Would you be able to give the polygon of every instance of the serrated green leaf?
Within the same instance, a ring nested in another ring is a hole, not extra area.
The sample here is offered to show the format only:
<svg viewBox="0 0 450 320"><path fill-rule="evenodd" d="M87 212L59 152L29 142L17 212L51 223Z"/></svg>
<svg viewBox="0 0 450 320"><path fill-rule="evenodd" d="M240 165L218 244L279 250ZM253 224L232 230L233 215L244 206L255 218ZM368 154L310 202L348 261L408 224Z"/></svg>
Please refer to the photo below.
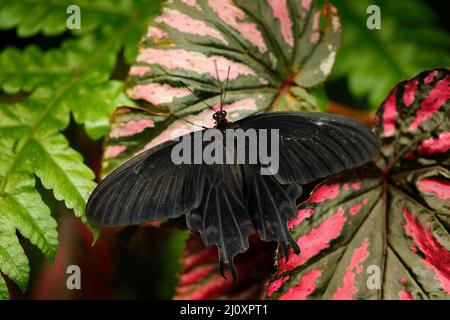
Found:
<svg viewBox="0 0 450 320"><path fill-rule="evenodd" d="M56 199L63 200L68 208L73 208L76 215L80 217L84 215L84 208L88 197L95 186L93 172L83 164L83 159L78 153L69 147L66 138L58 131L64 129L68 125L70 109L63 104L55 104L55 94L58 90L39 88L28 99L21 103L13 105L0 105L0 144L2 152L0 158L0 211L2 215L8 217L8 223L4 225L14 231L10 234L17 239L15 232L16 229L40 249L51 261L55 257L58 242L57 238L56 221L52 218L50 210L42 200L38 192L35 188L35 176L39 177L44 187L52 190ZM26 267L16 265L13 269L21 275L10 274L11 265L5 258L0 270L24 289L28 278L28 262L25 256L25 260L15 259L17 263L22 262ZM7 244L4 240L0 245L0 250Z"/></svg>
<svg viewBox="0 0 450 320"><path fill-rule="evenodd" d="M72 111L76 122L79 123L83 123L86 131L89 136L94 139L97 139L108 133L110 126L109 122L111 115L116 108L122 105L133 106L136 104L126 96L123 90L124 89L124 85L122 81L109 81L105 82L94 82L89 85L77 87L67 98L71 101L76 101L83 108L77 108Z"/></svg>
<svg viewBox="0 0 450 320"><path fill-rule="evenodd" d="M21 52L16 48L12 47L8 47L0 53L0 63L2 70L0 77L0 82L6 94L12 94L16 93L20 90L31 91L37 84L54 81L65 81L68 75L67 66L67 62L63 54L58 50L54 50L50 51L44 55L42 51L35 46L31 45Z"/></svg>
<svg viewBox="0 0 450 320"><path fill-rule="evenodd" d="M6 29L17 28L17 32L20 37L27 37L32 36L40 32L47 36L53 36L68 31L66 24L69 15L65 12L70 5L75 5L79 6L81 14L81 28L72 30L75 35L83 35L88 34L102 28L109 28L113 35L117 27L131 22L128 32L127 37L122 39L125 50L125 54L126 62L131 63L136 56L137 52L136 44L141 35L146 24L146 20L152 15L157 13L163 0L154 0L150 1L140 0L100 0L95 1L85 0L79 0L75 1L67 0L59 0L43 2L38 0L24 0L20 1L10 0L2 0L0 8L0 29Z"/></svg>
<svg viewBox="0 0 450 320"><path fill-rule="evenodd" d="M3 213L0 216L0 270L3 274L7 276L19 286L23 290L25 290L28 280L29 269L28 260L18 239L16 234L16 230L13 223L10 218L11 214L9 210L14 209L14 205L10 206L2 200L0 200L0 211ZM0 278L2 278L1 274Z"/></svg>
<svg viewBox="0 0 450 320"><path fill-rule="evenodd" d="M118 1L112 0L95 1L83 0L72 1L68 0L57 0L44 2L36 0L24 0L20 1L8 0L2 0L2 4L0 8L0 29L17 28L19 36L24 37L28 37L36 34L40 32L47 36L54 35L67 31L66 20L71 15L65 12L70 5L76 5L80 8L81 16L81 29L73 31L78 34L92 31L94 29L106 24L113 25L135 17L137 11L147 5L145 1L137 0L132 1L122 0ZM154 3L146 6L156 10L160 1L151 1Z"/></svg>
<svg viewBox="0 0 450 320"><path fill-rule="evenodd" d="M2 0L0 8L0 29L17 28L18 36L27 37L41 32L45 35L55 35L66 31L66 7L75 3L81 7L81 30L74 30L72 38L63 42L60 48L44 51L32 45L21 51L9 46L0 53L0 87L8 94L24 91L32 94L22 102L12 105L0 105L0 271L25 291L29 274L28 260L16 236L16 230L40 249L50 260L54 259L58 242L57 238L56 221L52 218L50 210L42 200L35 186L37 176L45 188L52 189L55 199L60 200L88 225L93 234L94 243L99 234L99 229L87 223L84 212L86 201L94 186L94 174L83 162L82 157L70 147L68 141L60 132L68 126L71 113L77 122L84 125L89 136L95 140L105 134L109 128L108 121L113 110L123 104L134 106L133 102L123 94L123 82L109 79L115 67L119 50L125 46L126 58L131 59L137 45L128 39L137 39L142 33L148 16L157 12L160 1L75 1L56 0L49 2L28 0L20 1ZM6 286L2 277L0 283L0 297L8 298Z"/></svg>
<svg viewBox="0 0 450 320"><path fill-rule="evenodd" d="M8 288L7 289L6 283L3 277L0 274L0 300L7 300L9 299L9 295Z"/></svg>

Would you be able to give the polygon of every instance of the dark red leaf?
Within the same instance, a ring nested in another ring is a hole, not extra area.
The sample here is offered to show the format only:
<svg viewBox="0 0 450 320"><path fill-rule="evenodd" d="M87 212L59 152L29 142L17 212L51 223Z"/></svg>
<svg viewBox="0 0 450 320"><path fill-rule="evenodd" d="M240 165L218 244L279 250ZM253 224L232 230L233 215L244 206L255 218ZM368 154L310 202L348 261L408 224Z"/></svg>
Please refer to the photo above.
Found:
<svg viewBox="0 0 450 320"><path fill-rule="evenodd" d="M179 281L174 299L186 299L190 300L205 299L259 299L263 297L264 293L264 282L273 272L273 253L276 247L272 244L262 242L258 237L250 237L251 249L245 253L236 257L235 265L238 276L236 282L233 282L232 276L228 270L225 274L226 279L221 275L218 269L218 256L216 247L204 247L201 239L193 233L186 243L186 248L181 258L183 270L179 277Z"/></svg>
<svg viewBox="0 0 450 320"><path fill-rule="evenodd" d="M291 221L289 225L302 251L298 256L292 255L288 262L283 258L278 259L278 271L269 282L266 294L270 299L450 299L450 80L450 72L446 69L438 69L428 72L424 72L413 79L398 84L380 108L374 128L381 140L381 154L372 164L327 179L317 186L308 200L300 206L297 218Z"/></svg>

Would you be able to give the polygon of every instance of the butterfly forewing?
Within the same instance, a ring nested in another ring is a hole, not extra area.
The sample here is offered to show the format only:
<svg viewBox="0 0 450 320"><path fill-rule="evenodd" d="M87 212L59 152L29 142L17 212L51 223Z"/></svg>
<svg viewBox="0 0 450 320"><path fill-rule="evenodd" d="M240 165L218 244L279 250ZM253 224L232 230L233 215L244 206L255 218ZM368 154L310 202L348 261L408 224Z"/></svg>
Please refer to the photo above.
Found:
<svg viewBox="0 0 450 320"><path fill-rule="evenodd" d="M279 161L280 169L276 176L281 184L288 184L292 183L305 184L312 181L346 169L354 168L367 162L378 152L378 141L368 127L354 120L341 116L323 113L307 113L284 112L280 113L269 113L253 116L235 123L242 128L269 129L279 129L280 135Z"/></svg>
<svg viewBox="0 0 450 320"><path fill-rule="evenodd" d="M87 206L87 217L92 223L103 226L114 226L138 224L143 222L177 217L200 205L202 199L206 173L206 165L176 165L171 160L171 151L176 142L169 141L142 153L129 160L112 172L101 182L90 196Z"/></svg>

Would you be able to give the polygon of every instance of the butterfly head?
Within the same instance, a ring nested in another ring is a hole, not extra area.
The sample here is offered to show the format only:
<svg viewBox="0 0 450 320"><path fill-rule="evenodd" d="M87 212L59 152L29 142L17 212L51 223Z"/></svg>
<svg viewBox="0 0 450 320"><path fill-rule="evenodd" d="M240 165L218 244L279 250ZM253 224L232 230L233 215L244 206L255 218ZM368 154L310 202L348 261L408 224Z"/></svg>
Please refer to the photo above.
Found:
<svg viewBox="0 0 450 320"><path fill-rule="evenodd" d="M226 115L227 115L226 111L222 110L220 111L218 111L213 114L213 119L217 122L225 121L226 119Z"/></svg>
<svg viewBox="0 0 450 320"><path fill-rule="evenodd" d="M213 118L215 121L215 127L217 128L222 126L222 125L227 123L228 121L226 117L227 116L227 112L223 110L219 110L221 111L218 111L213 114Z"/></svg>

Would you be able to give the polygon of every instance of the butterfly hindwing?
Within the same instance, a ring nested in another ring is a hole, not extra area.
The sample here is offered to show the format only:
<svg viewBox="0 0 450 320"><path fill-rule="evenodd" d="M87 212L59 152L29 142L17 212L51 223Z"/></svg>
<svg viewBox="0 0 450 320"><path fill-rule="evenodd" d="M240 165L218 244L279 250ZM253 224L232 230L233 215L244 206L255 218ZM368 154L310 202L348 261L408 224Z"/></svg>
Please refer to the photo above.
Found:
<svg viewBox="0 0 450 320"><path fill-rule="evenodd" d="M225 266L229 268L235 278L233 260L235 255L245 251L249 248L248 237L256 232L247 209L243 195L243 174L241 166L233 165L211 165L209 168L210 171L205 182L204 197L200 206L192 210L186 217L187 224L189 229L199 232L204 242L205 246L217 245L219 250L220 265L222 274Z"/></svg>
<svg viewBox="0 0 450 320"><path fill-rule="evenodd" d="M247 207L256 228L262 240L269 241L276 241L280 243L285 254L288 254L287 248L291 247L295 253L299 253L300 249L290 233L287 226L288 220L295 218L297 212L295 200L302 194L302 189L298 184L282 185L271 175L261 175L259 171L259 166L245 166L245 174L247 190Z"/></svg>

